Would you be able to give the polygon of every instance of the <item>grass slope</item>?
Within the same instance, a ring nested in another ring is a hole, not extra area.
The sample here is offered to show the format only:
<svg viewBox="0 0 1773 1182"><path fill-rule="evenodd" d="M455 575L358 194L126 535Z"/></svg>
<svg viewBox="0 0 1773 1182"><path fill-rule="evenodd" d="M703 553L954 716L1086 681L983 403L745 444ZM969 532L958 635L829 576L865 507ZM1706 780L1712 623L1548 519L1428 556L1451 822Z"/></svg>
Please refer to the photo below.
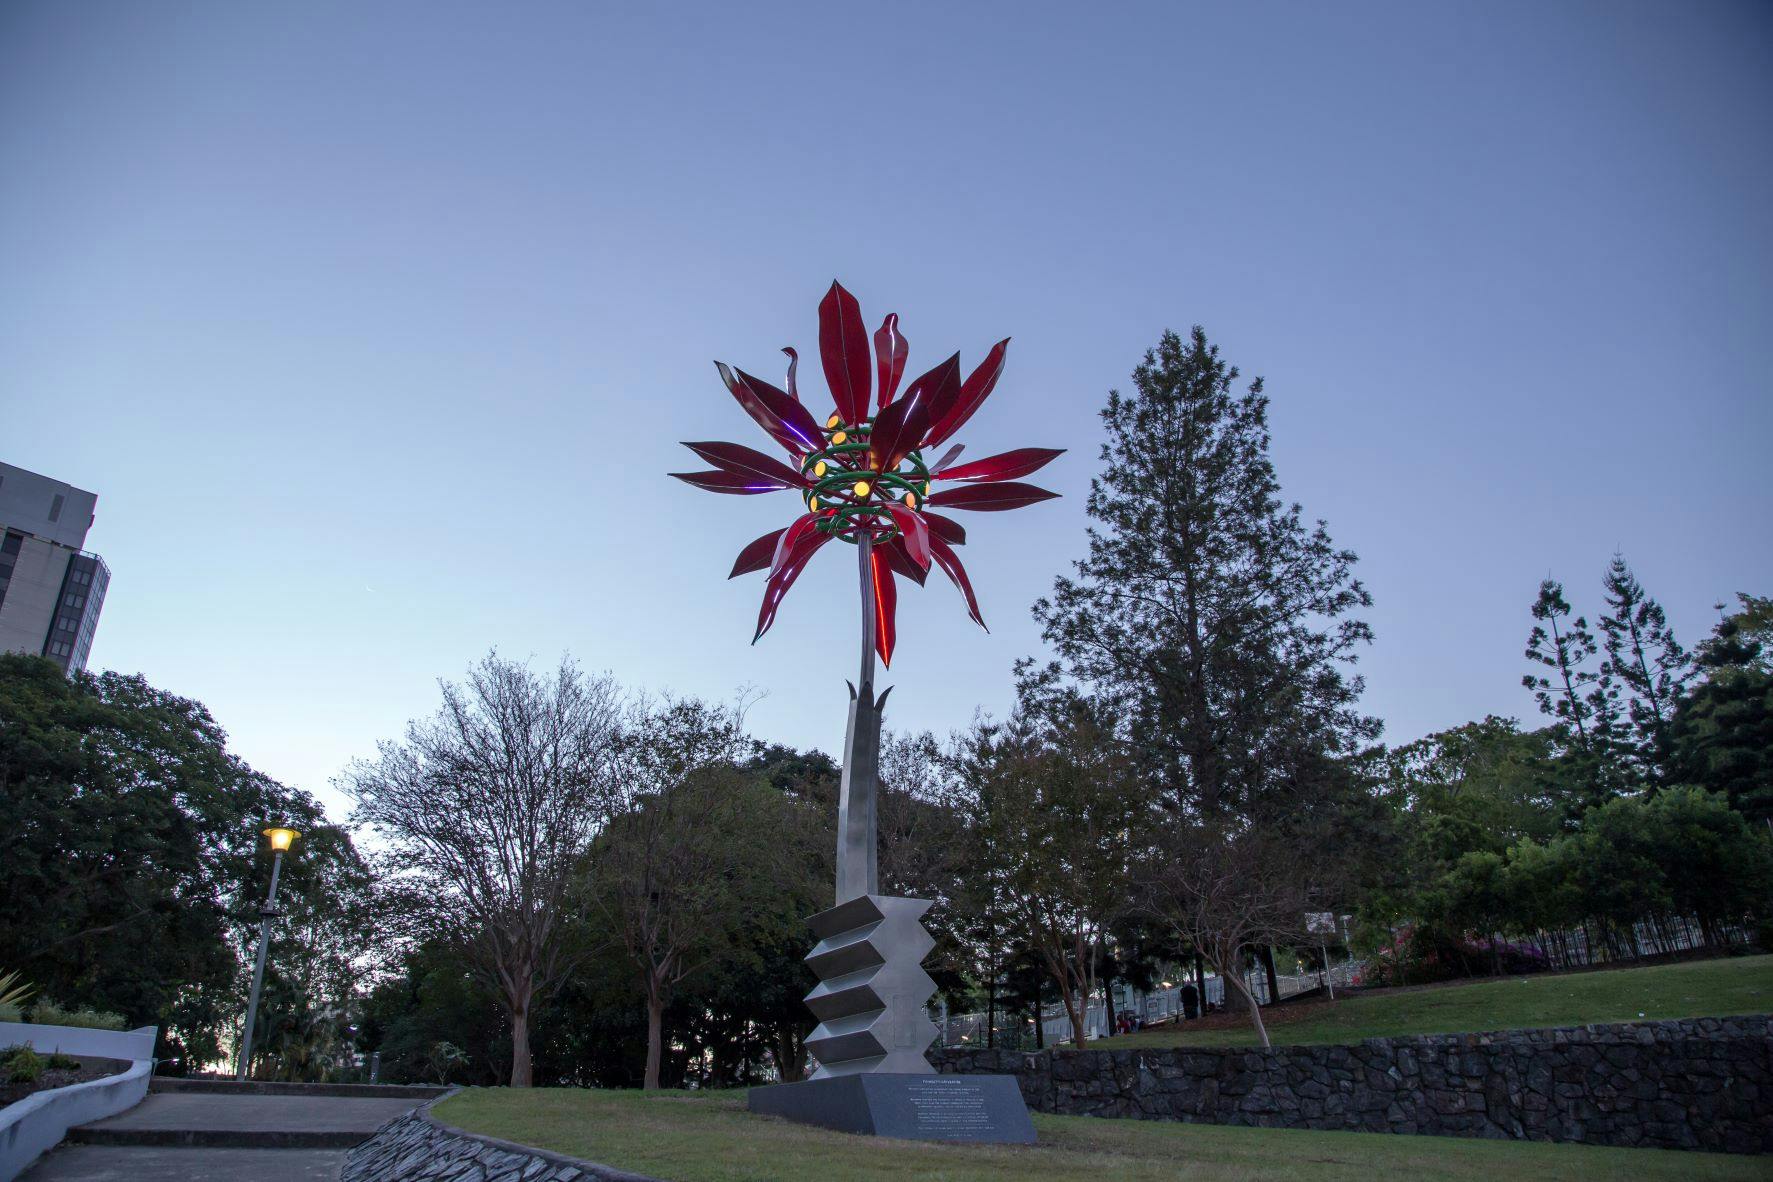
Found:
<svg viewBox="0 0 1773 1182"><path fill-rule="evenodd" d="M1066 1179L1184 1182L1367 1182L1387 1175L1422 1182L1531 1178L1538 1182L1585 1182L1604 1179L1695 1182L1765 1179L1768 1167L1762 1159L1706 1154L1469 1139L1294 1131L1035 1115L1040 1144L1033 1147L967 1146L884 1140L828 1132L745 1113L742 1094L538 1089L527 1091L474 1089L450 1098L433 1109L438 1119L461 1128L677 1182L869 1182L917 1179L932 1182L1043 1182Z"/></svg>
<svg viewBox="0 0 1773 1182"><path fill-rule="evenodd" d="M1762 955L1569 974L1502 978L1473 983L1380 991L1347 997L1334 1003L1307 1003L1264 1011L1274 1045L1352 1043L1371 1037L1583 1025L1590 1023L1773 1012L1773 956ZM1139 1047L1253 1045L1258 1041L1246 1016L1214 1016L1201 1025L1149 1030L1092 1044L1115 1049Z"/></svg>

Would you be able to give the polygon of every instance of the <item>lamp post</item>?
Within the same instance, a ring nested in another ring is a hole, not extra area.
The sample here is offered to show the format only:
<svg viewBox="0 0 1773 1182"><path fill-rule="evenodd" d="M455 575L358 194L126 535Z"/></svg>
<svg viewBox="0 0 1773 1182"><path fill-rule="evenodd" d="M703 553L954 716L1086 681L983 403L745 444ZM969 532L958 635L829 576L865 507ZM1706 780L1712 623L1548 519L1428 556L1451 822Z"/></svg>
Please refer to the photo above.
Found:
<svg viewBox="0 0 1773 1182"><path fill-rule="evenodd" d="M273 867L266 901L261 909L261 929L247 1014L242 1034L236 1078L243 1083L248 1077L257 1007L259 1003L270 934L270 922L277 914L275 903L283 855L300 834L297 830L281 827L272 827L264 830L274 854Z"/></svg>

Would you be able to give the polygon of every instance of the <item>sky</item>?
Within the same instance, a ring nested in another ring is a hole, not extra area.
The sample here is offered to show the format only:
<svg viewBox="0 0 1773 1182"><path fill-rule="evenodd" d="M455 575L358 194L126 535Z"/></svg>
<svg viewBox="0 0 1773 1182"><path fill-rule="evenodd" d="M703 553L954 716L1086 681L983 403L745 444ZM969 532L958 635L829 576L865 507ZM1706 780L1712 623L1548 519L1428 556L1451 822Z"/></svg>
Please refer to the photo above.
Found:
<svg viewBox="0 0 1773 1182"><path fill-rule="evenodd" d="M1084 500L1103 436L1098 411L1164 329L1198 325L1272 397L1273 455L1285 493L1360 555L1376 639L1361 659L1366 705L1396 743L1491 713L1532 718L1522 655L1538 581L1553 574L1592 620L1606 563L1621 550L1691 644L1737 591L1773 592L1773 7L1763 3L616 5L612 4L10 2L0 7L0 458L100 494L89 543L114 573L91 661L206 702L249 763L348 814L333 777L439 703L438 686L491 648L548 666L564 652L637 688L730 700L751 687L753 733L803 747L840 748L858 624L853 566L828 549L795 586L772 633L751 646L762 576L725 581L735 552L797 511L792 496L714 497L663 475L700 466L679 440L766 441L718 383L715 358L779 380L784 344L816 357L818 299L835 276L859 297L870 326L898 311L916 374L958 349L969 369L998 338L1013 337L1000 387L961 435L974 458L1023 445L1071 449L1036 478L1064 498L1008 514L970 514L965 552L991 632L980 631L942 578L902 594L888 727L946 731L1009 706L1012 661L1044 652L1028 608L1084 549ZM817 363L803 368L803 395L824 409Z"/></svg>

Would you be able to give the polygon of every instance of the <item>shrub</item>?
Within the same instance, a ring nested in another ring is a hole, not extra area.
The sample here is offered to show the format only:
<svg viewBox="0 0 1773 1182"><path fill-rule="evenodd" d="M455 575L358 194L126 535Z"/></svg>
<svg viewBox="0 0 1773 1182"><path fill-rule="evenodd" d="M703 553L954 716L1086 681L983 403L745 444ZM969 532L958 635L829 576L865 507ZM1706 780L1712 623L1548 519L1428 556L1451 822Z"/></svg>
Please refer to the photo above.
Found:
<svg viewBox="0 0 1773 1182"><path fill-rule="evenodd" d="M73 1070L78 1070L82 1064L78 1058L57 1051L48 1056L47 1065L50 1069Z"/></svg>
<svg viewBox="0 0 1773 1182"><path fill-rule="evenodd" d="M0 1002L0 1022L22 1022L22 1014L20 1008L13 1003Z"/></svg>
<svg viewBox="0 0 1773 1182"><path fill-rule="evenodd" d="M33 1009L31 1019L33 1023L120 1031L125 1029L125 1019L121 1014L87 1009L65 1010L49 999L43 999Z"/></svg>
<svg viewBox="0 0 1773 1182"><path fill-rule="evenodd" d="M4 1055L0 1060L0 1073L9 1083L34 1083L40 1078L46 1066L44 1058L27 1046L17 1046L0 1053Z"/></svg>

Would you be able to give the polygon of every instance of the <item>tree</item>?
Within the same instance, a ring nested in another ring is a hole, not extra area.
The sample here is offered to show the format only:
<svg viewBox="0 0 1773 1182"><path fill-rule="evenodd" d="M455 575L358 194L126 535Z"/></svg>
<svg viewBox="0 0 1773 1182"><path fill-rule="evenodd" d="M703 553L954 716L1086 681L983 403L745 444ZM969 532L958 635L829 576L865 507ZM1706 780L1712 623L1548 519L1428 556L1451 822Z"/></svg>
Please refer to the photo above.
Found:
<svg viewBox="0 0 1773 1182"><path fill-rule="evenodd" d="M1109 930L1130 908L1131 837L1145 803L1132 784L1126 759L1094 704L1075 694L1063 695L1060 706L1038 707L1025 680L1021 708L1008 725L976 727L967 745L966 775L971 784L971 837L977 848L973 864L995 888L995 904L1036 955L1057 986L1079 1048L1088 1040L1085 1020L1089 997L1096 987Z"/></svg>
<svg viewBox="0 0 1773 1182"><path fill-rule="evenodd" d="M1605 662L1597 670L1586 667L1600 650L1584 616L1563 623L1572 611L1559 582L1549 578L1543 581L1531 612L1535 621L1524 656L1545 671L1525 674L1521 683L1533 693L1542 712L1553 718L1568 750L1566 774L1584 786L1587 802L1595 805L1617 794L1621 786L1618 771L1618 686Z"/></svg>
<svg viewBox="0 0 1773 1182"><path fill-rule="evenodd" d="M1661 606L1647 595L1620 553L1614 555L1604 580L1607 610L1599 620L1606 654L1604 669L1623 689L1636 741L1632 745L1635 764L1650 778L1664 780L1671 746L1669 727L1676 704L1692 674L1690 658L1674 637Z"/></svg>
<svg viewBox="0 0 1773 1182"><path fill-rule="evenodd" d="M1067 673L1112 703L1150 791L1178 815L1230 815L1269 789L1288 748L1348 754L1377 733L1379 724L1356 709L1362 681L1343 672L1372 634L1352 613L1372 602L1353 572L1355 554L1334 547L1324 522L1306 525L1300 505L1284 503L1268 450L1267 398L1259 378L1240 396L1232 390L1238 376L1197 326L1186 343L1168 331L1135 371L1133 397L1112 390L1102 416L1108 435L1101 473L1091 481L1089 555L1034 608L1045 638L1059 652Z"/></svg>
<svg viewBox="0 0 1773 1182"><path fill-rule="evenodd" d="M566 931L568 890L606 814L613 781L620 712L619 690L608 677L586 677L568 657L548 676L494 652L470 668L464 684L442 683L443 706L434 717L409 723L403 742L382 742L376 761L358 761L341 777L340 785L356 802L353 820L376 831L386 844L388 871L432 903L425 920L434 931L447 932L501 998L511 1029L511 1087L532 1085L530 1026L532 1007L551 993L574 962Z"/></svg>
<svg viewBox="0 0 1773 1182"><path fill-rule="evenodd" d="M1773 614L1767 599L1740 595L1741 610L1724 617L1700 649L1697 664L1703 678L1676 706L1671 726L1671 775L1676 779L1724 794L1733 806L1762 826L1773 825L1773 669L1769 668L1766 637Z"/></svg>
<svg viewBox="0 0 1773 1182"><path fill-rule="evenodd" d="M743 952L746 934L760 923L774 930L806 902L800 843L792 840L801 812L760 776L743 772L738 765L746 746L737 712L690 699L637 707L625 731L613 814L588 863L587 901L635 970L647 1013L647 1052L643 1088L656 1091L661 1085L664 1017L674 991L687 978L724 957Z"/></svg>

